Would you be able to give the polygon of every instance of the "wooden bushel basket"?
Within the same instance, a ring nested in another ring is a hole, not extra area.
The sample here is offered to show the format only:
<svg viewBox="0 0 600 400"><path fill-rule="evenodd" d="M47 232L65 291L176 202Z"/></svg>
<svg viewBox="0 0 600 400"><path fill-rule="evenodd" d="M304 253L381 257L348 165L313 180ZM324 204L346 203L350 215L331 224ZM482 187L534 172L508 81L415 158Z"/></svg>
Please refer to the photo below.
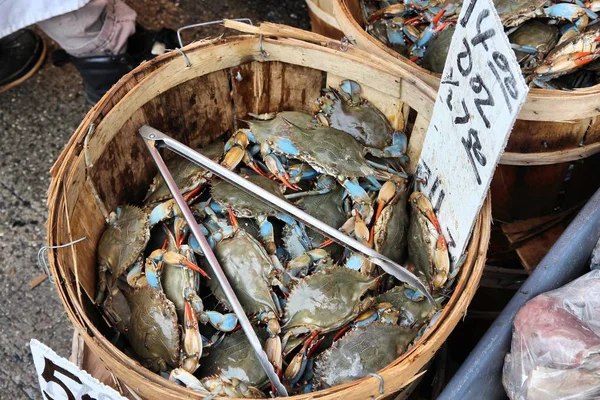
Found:
<svg viewBox="0 0 600 400"><path fill-rule="evenodd" d="M305 0L308 8L312 31L319 34L336 39L341 39L344 35L339 26L333 14L333 2L336 0Z"/></svg>
<svg viewBox="0 0 600 400"><path fill-rule="evenodd" d="M581 204L594 193L600 184L600 117L600 84L591 88L568 91L537 89L531 90L515 124L503 155L492 182L491 191L493 199L493 219L504 222L529 219L553 214L558 210L566 210ZM358 47L395 64L437 89L440 83L440 76L423 68L401 56L367 33L363 28L359 0L333 0L334 15L341 30L355 41Z"/></svg>
<svg viewBox="0 0 600 400"><path fill-rule="evenodd" d="M244 26L245 30L260 31L265 36L246 35L189 45L183 49L190 65L181 53L173 51L144 64L122 78L87 115L52 169L52 183L49 190L48 245L66 244L82 236L88 239L70 247L50 250L48 255L59 295L71 320L91 350L123 384L145 399L202 398L200 394L177 385L146 369L112 344L105 336L108 327L93 302L96 284L96 246L105 226L105 214L119 205L140 201L157 170L137 131L142 124L148 124L194 147L200 147L225 134L232 134L240 120L250 112L259 113L288 110L310 111L313 103L324 87L338 84L341 79L353 79L361 84L364 96L385 112L396 127L410 130L409 112L426 121L430 118L435 96L434 91L399 68L385 65L365 52L353 49L344 52L339 50L340 43L316 34L265 23L260 28ZM380 372L384 380L384 394L379 394L380 379L370 377L292 399L380 398L394 393L411 382L433 356L465 313L481 277L490 234L491 208L488 197L477 220L468 249L468 257L462 268L454 291L436 325L412 348ZM416 127L410 131L411 157L416 161L425 131ZM313 43L290 38L310 39Z"/></svg>

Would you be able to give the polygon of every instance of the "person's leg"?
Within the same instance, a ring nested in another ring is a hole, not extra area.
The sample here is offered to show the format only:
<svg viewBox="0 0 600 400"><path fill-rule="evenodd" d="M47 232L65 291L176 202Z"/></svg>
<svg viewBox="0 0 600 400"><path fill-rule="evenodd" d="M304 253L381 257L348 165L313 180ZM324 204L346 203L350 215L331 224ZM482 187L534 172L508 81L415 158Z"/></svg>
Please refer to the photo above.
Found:
<svg viewBox="0 0 600 400"><path fill-rule="evenodd" d="M160 42L170 49L177 47L175 31L167 29L156 31L147 31L135 23L136 13L121 0L91 0L88 4L78 10L38 23L39 27L62 47L63 51L57 51L53 55L55 65L72 62L83 78L85 97L89 104L94 104L125 74L134 68L141 62L155 56L151 52L155 43Z"/></svg>
<svg viewBox="0 0 600 400"><path fill-rule="evenodd" d="M34 32L28 29L23 29L9 35L0 39L0 93L8 90L20 84L33 75L42 66L46 52L46 46L42 39Z"/></svg>
<svg viewBox="0 0 600 400"><path fill-rule="evenodd" d="M135 27L136 13L121 0L91 0L88 4L77 10L38 23L39 27L63 49L70 55L77 58L97 56L112 56L124 53L127 49L128 38L135 33Z"/></svg>

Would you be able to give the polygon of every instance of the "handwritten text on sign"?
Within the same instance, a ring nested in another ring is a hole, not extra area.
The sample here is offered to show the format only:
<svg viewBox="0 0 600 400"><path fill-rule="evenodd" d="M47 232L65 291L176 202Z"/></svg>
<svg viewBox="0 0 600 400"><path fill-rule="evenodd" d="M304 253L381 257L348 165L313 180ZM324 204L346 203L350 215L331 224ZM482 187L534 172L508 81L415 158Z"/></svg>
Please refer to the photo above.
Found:
<svg viewBox="0 0 600 400"><path fill-rule="evenodd" d="M450 256L456 261L463 253L473 225L487 193L495 168L504 149L516 117L525 100L528 90L499 18L491 0L469 0L464 2L450 47L432 117L423 146L417 170L419 177L426 180L422 190L431 200L449 245Z"/></svg>
<svg viewBox="0 0 600 400"><path fill-rule="evenodd" d="M37 373L43 397L46 400L127 400L113 389L103 384L87 373L81 370L74 364L59 356L52 350L43 344L33 338L30 343L33 360Z"/></svg>

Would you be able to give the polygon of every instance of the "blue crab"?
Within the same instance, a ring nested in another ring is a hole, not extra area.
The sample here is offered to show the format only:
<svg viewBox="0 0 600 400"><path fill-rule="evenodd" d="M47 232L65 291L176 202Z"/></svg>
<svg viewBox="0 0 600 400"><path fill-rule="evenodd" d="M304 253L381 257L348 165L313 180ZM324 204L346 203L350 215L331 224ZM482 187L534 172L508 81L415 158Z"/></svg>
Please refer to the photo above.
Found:
<svg viewBox="0 0 600 400"><path fill-rule="evenodd" d="M201 393L207 397L215 396L233 398L266 398L265 394L260 390L237 379L229 379L222 373L212 376L200 380L190 373L181 368L172 369L168 379L190 389Z"/></svg>
<svg viewBox="0 0 600 400"><path fill-rule="evenodd" d="M280 158L295 159L308 163L317 172L333 176L346 189L364 219L369 221L373 212L370 198L365 190L360 186L359 179L364 179L376 186L380 186L376 179L387 180L393 179L394 175L386 171L375 169L365 158L367 149L351 136L344 132L330 127L315 126L308 128L299 125L288 119L289 113L278 113L274 120L266 122L279 127L275 134L270 128L263 125L264 121L253 122L250 129L239 131L243 134L253 143L260 143L263 159L276 160L272 163L266 163L270 171L282 181L287 181L287 173ZM287 182L288 187L292 186ZM303 113L293 113L294 115Z"/></svg>
<svg viewBox="0 0 600 400"><path fill-rule="evenodd" d="M311 215L332 227L340 229L350 216L351 209L346 192L333 178L327 175L320 175L318 179L318 184L314 191L296 193L285 196L288 200L303 196L296 201L297 205ZM309 228L306 231L313 248L319 247L326 241L326 237ZM335 243L331 243L324 248L335 258L339 256L343 250L341 246ZM329 183L321 183L326 180Z"/></svg>
<svg viewBox="0 0 600 400"><path fill-rule="evenodd" d="M329 387L355 380L376 372L391 363L402 354L417 335L416 331L391 324L375 322L367 325L354 328L342 338L335 342L333 346L318 356L315 363L314 380L314 387Z"/></svg>
<svg viewBox="0 0 600 400"><path fill-rule="evenodd" d="M356 81L345 80L340 83L340 91L334 88L324 89L324 95L318 98L315 104L316 119L322 126L329 126L347 132L359 142L364 145L370 147L369 152L377 157L386 158L406 158L407 137L403 132L394 130L386 116L368 101L360 97L361 87Z"/></svg>
<svg viewBox="0 0 600 400"><path fill-rule="evenodd" d="M347 268L333 266L316 272L297 283L292 290L287 300L285 310L285 319L283 345L286 354L291 350L287 348L288 342L295 346L301 343L290 339L312 333L306 340L302 350L298 353L297 358L287 369L285 375L289 379L302 373L298 371L299 365L305 365L307 345L316 335L333 331L345 326L373 304L373 300L370 296L363 299L368 290L377 288L379 278L373 278Z"/></svg>
<svg viewBox="0 0 600 400"><path fill-rule="evenodd" d="M406 255L407 230L409 222L409 218L407 210L408 200L408 186L405 179L397 182L387 181L379 192L378 199L378 205L370 239L374 246L375 250L398 263L404 262Z"/></svg>
<svg viewBox="0 0 600 400"><path fill-rule="evenodd" d="M573 72L582 65L588 64L600 58L600 29L595 27L564 41L556 46L546 57L543 62L536 67L533 71L533 83L539 86L545 87L544 83L559 76Z"/></svg>
<svg viewBox="0 0 600 400"><path fill-rule="evenodd" d="M408 250L409 260L413 263L418 274L422 277L424 281L432 285L436 289L441 289L451 276L449 255L447 245L437 218L434 213L431 203L427 197L421 192L413 192L409 199L411 210L410 221L408 233Z"/></svg>
<svg viewBox="0 0 600 400"><path fill-rule="evenodd" d="M168 366L176 368L180 366L180 334L175 307L166 297L162 291L151 287L145 287L130 291L124 291L131 313L131 321L127 336L134 351L144 362L144 364L154 370L166 371Z"/></svg>
<svg viewBox="0 0 600 400"><path fill-rule="evenodd" d="M530 20L519 26L517 30L513 32L509 35L509 39L517 57L517 62L526 70L534 68L543 60L550 50L554 48L558 41L559 35L559 29L555 26L546 24L536 20Z"/></svg>
<svg viewBox="0 0 600 400"><path fill-rule="evenodd" d="M241 218L255 218L259 226L261 241L267 250L269 254L276 254L276 248L273 226L267 217L275 217L282 221L286 224L286 235L284 241L292 257L296 256L311 248L310 240L307 235L303 226L286 214L280 212L265 203L258 200L253 196L231 184L221 180L213 180L211 192L212 199L211 206L218 212L225 210L232 210L235 216ZM283 196L284 187L265 177L257 175L245 176L249 181L274 194L285 200ZM212 203L216 203L216 208Z"/></svg>
<svg viewBox="0 0 600 400"><path fill-rule="evenodd" d="M111 213L108 227L103 233L99 241L97 250L98 266L98 285L96 303L100 304L105 298L107 287L112 287L120 276L124 274L126 270L134 264L150 239L150 225L148 215L139 208L134 206L124 206ZM110 281L106 272L110 273Z"/></svg>
<svg viewBox="0 0 600 400"><path fill-rule="evenodd" d="M224 237L220 240L214 242L214 252L245 312L259 322L264 324L269 335L265 345L265 351L278 372L282 367L281 352L280 327L279 320L281 313L279 301L271 286L280 284L277 276L280 272L273 263L272 259L261 244L239 227L233 213L229 213L234 227L231 237ZM231 309L226 297L216 279L211 279L208 283L214 295L226 308Z"/></svg>
<svg viewBox="0 0 600 400"><path fill-rule="evenodd" d="M413 289L397 286L376 297L376 302L381 303L389 303L400 312L398 324L403 327L413 329L419 329L430 320L437 310L437 307L430 302L425 300L423 297L419 298L415 298Z"/></svg>
<svg viewBox="0 0 600 400"><path fill-rule="evenodd" d="M210 350L209 354L203 358L201 371L199 371L201 376L209 377L221 374L230 380L236 379L249 385L259 388L264 387L268 382L267 376L255 354L245 334L242 329L227 335L220 345ZM263 330L257 330L257 336L264 346L265 335Z"/></svg>
<svg viewBox="0 0 600 400"><path fill-rule="evenodd" d="M556 20L567 20L575 23L579 30L584 29L588 24L590 20L598 20L598 15L584 4L578 1L572 2L557 2L548 4L547 0L495 0L494 3L504 27L515 27L532 18L548 18Z"/></svg>

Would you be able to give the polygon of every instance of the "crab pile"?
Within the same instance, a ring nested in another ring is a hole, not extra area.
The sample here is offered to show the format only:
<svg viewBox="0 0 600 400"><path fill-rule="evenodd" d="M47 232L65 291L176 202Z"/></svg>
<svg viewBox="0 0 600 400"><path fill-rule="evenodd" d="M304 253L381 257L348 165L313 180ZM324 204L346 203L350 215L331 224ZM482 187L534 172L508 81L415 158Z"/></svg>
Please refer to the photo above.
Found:
<svg viewBox="0 0 600 400"><path fill-rule="evenodd" d="M597 13L600 9L600 1L562 0L493 0L524 75L532 87L566 90L593 86L600 83L600 26ZM365 29L371 35L395 51L435 73L442 73L456 23L462 4L461 0L360 0Z"/></svg>
<svg viewBox="0 0 600 400"><path fill-rule="evenodd" d="M361 87L354 81L343 81L339 89L329 88L316 100L314 114L290 111L255 116L225 142L216 141L198 151L238 173L245 178L396 261L407 265L427 286L439 302L432 304L420 292L384 273L361 254L351 252L183 158L172 158L167 164L258 335L273 366L292 393L310 392L359 378L382 369L413 345L435 320L451 290L460 265L451 265L446 244L430 201L417 189L420 181L405 174L407 137L394 129L382 112L360 96ZM96 302L128 351L145 366L178 383L208 395L238 397L265 397L271 387L219 284L161 176L157 174L140 206L124 205L112 214L98 247L99 284Z"/></svg>

